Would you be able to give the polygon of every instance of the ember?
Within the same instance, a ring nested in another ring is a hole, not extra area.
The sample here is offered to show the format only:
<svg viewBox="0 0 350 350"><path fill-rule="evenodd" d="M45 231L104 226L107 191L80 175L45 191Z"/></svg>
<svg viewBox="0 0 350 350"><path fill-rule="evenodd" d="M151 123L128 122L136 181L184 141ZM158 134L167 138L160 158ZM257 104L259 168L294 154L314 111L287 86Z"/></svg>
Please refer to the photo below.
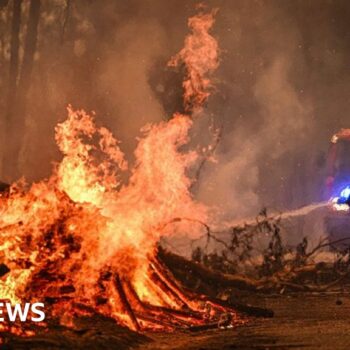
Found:
<svg viewBox="0 0 350 350"><path fill-rule="evenodd" d="M169 121L147 126L143 129L144 134L135 151L135 166L129 167L120 148L119 143L107 129L96 124L93 116L68 106L68 119L56 126L56 142L63 155L62 161L56 165L52 176L47 180L28 186L22 181L12 185L8 194L0 198L1 261L4 267L4 276L0 283L0 297L13 303L45 301L51 317L59 317L63 325L74 326L74 316L97 313L111 317L121 324L135 330L155 329L170 330L176 327L198 326L215 322L226 326L239 322L235 312L201 296L190 293L182 288L157 256L157 244L167 223L180 216L191 216L193 220L206 221L207 209L201 204L194 201L189 190L191 183L185 171L196 158L195 152L180 152L179 148L187 143L192 121L188 115L175 114ZM216 40L208 33L214 22L215 11L191 17L188 23L193 32L187 37L184 48L170 63L176 65L181 59L185 64L187 71L184 83L184 103L188 113L199 110L209 95L210 81L208 76L218 65L218 48ZM127 184L120 182L121 174L128 170L132 173Z"/></svg>

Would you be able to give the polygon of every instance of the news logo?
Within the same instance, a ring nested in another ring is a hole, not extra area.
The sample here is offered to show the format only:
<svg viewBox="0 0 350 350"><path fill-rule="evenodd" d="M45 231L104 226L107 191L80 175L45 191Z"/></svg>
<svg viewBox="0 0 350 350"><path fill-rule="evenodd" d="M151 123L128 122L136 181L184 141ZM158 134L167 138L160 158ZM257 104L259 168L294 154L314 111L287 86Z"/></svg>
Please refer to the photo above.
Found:
<svg viewBox="0 0 350 350"><path fill-rule="evenodd" d="M45 320L44 303L36 302L38 303L13 304L6 302L7 303L0 302L0 322L10 321L11 322L19 321L24 322L30 320L33 322L40 322Z"/></svg>

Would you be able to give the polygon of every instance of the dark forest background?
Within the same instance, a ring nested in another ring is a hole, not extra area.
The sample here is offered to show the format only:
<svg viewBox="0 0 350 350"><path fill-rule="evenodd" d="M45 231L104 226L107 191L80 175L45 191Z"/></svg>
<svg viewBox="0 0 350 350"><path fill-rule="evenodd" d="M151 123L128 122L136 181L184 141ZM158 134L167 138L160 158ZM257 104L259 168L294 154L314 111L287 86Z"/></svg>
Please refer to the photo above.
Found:
<svg viewBox="0 0 350 350"><path fill-rule="evenodd" d="M279 209L296 207L321 199L325 174L325 157L331 135L342 127L350 127L350 2L343 0L295 0L291 1L269 0L215 0L204 2L210 7L220 8L213 32L221 48L221 64L214 78L216 90L194 131L193 146L209 144L212 139L208 128L212 123L223 130L216 152L217 162L205 164L200 175L200 181L193 189L197 198L220 208L225 219L255 214L263 205ZM52 162L61 158L54 141L54 126L66 117L66 105L96 112L98 121L110 128L121 141L123 149L131 159L140 128L146 123L167 119L174 110L181 108L181 73L166 68L166 61L181 49L186 34L188 17L196 13L194 1L172 0L0 0L0 158L0 180L11 182L23 176L29 181L36 181L51 174Z"/></svg>

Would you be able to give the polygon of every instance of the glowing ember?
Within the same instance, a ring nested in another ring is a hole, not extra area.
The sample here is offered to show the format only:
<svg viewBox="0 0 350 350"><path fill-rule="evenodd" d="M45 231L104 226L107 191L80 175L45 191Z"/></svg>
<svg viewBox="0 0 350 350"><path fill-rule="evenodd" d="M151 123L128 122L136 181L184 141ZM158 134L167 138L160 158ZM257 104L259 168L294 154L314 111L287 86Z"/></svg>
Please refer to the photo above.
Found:
<svg viewBox="0 0 350 350"><path fill-rule="evenodd" d="M153 328L170 329L174 327L206 322L225 310L216 305L197 301L178 287L169 272L156 258L157 244L165 224L177 217L190 217L201 222L206 220L206 208L193 200L189 190L191 183L186 176L186 169L197 158L194 152L179 152L179 148L187 143L187 134L193 123L188 116L177 114L168 122L147 126L135 152L136 162L130 170L131 175L126 185L120 182L120 174L128 168L118 142L106 128L96 126L94 118L83 111L75 111L68 106L68 119L56 126L56 140L63 157L50 178L27 188L23 182L12 186L8 195L0 198L0 248L1 260L10 270L0 281L0 297L13 303L23 300L53 301L50 313L60 317L63 324L71 325L75 314L97 312L113 317L120 323L134 329ZM198 108L207 100L210 83L206 76L218 66L217 42L208 32L214 22L213 13L196 15L189 20L189 25L193 32L185 41L185 47L173 60L175 65L180 59L185 62L188 74L184 83L185 90L184 103Z"/></svg>

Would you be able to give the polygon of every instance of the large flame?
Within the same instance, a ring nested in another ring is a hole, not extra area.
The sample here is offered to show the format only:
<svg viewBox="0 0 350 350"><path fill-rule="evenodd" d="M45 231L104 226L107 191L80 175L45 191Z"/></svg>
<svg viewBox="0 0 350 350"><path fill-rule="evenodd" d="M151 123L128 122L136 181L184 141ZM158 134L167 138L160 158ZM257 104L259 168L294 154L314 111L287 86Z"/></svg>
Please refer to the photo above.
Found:
<svg viewBox="0 0 350 350"><path fill-rule="evenodd" d="M206 221L207 210L204 206L194 201L189 190L191 182L186 175L187 168L196 158L196 153L178 151L187 141L192 122L188 116L175 114L170 121L146 126L135 152L136 163L129 169L118 142L106 128L97 126L93 117L82 111L76 111L68 106L68 119L56 126L56 142L63 155L62 161L56 165L52 176L47 180L30 186L20 183L13 185L8 195L0 198L0 250L1 260L10 270L0 281L0 297L13 303L29 299L58 298L65 294L65 307L54 310L65 319L73 303L81 302L99 312L113 317L123 324L136 329L141 318L147 324L139 304L171 308L180 310L184 302L194 308L199 308L185 298L175 286L165 287L164 272L155 259L157 243L163 232L164 225L177 217L190 217L195 220ZM214 12L190 17L189 25L193 32L187 37L184 49L172 60L175 65L180 59L185 62L187 73L184 83L185 91L184 101L186 108L190 104L199 108L208 97L210 82L205 76L217 67L217 42L208 32L214 21ZM125 300L126 293L133 300L132 306L140 316L132 315ZM121 183L121 173L128 170L131 174L127 182Z"/></svg>

